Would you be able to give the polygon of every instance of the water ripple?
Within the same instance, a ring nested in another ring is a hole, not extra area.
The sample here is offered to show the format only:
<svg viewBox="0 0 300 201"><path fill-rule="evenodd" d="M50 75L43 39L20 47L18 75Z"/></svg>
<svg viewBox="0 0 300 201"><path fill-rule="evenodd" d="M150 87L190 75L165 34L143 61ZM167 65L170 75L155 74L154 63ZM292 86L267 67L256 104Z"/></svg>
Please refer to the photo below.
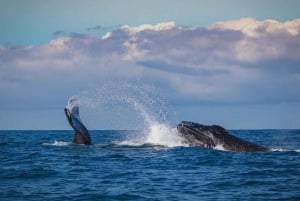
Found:
<svg viewBox="0 0 300 201"><path fill-rule="evenodd" d="M254 139L265 142L268 146L275 144L283 150L260 153L236 153L205 149L197 147L174 146L170 147L151 144L141 144L137 146L118 142L125 142L128 131L91 131L95 144L91 146L80 146L69 143L74 132L68 131L12 131L8 132L0 131L1 139L0 145L1 149L0 162L0 200L44 200L48 201L59 200L260 200L298 200L300 193L300 156L299 152L287 150L297 150L300 146L300 131L296 130L288 132L289 137L279 136L288 134L274 130L272 132L250 131L245 132L239 131L238 135L251 140L251 135L255 132ZM272 139L281 139L276 144Z"/></svg>

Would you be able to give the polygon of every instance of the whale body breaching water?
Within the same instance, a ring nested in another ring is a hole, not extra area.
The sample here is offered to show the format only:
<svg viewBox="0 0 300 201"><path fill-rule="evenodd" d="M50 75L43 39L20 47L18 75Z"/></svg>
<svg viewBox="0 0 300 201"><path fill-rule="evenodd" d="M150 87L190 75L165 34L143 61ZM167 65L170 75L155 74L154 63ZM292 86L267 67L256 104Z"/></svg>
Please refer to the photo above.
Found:
<svg viewBox="0 0 300 201"><path fill-rule="evenodd" d="M122 144L137 144L139 145L147 143L171 147L176 146L199 146L204 148L221 150L225 151L240 152L269 151L269 148L250 142L243 140L232 135L226 130L220 126L215 125L211 126L203 125L192 122L182 121L177 127L177 133L174 128L173 130L163 124L160 124L152 120L148 113L144 109L141 105L135 104L135 105L141 112L148 123L150 130L146 133L148 133L144 138L135 142L133 141L126 141L119 144ZM91 145L91 138L88 129L83 124L79 115L79 100L75 97L71 97L64 111L70 125L75 131L74 137L72 143L77 144Z"/></svg>
<svg viewBox="0 0 300 201"><path fill-rule="evenodd" d="M83 124L81 121L79 114L79 100L75 97L71 97L69 100L67 105L65 109L64 108L65 114L70 125L74 130L75 132L74 137L72 142L75 144L78 144L91 145L91 138L89 133L87 129Z"/></svg>
<svg viewBox="0 0 300 201"><path fill-rule="evenodd" d="M83 124L79 116L79 97L81 105L88 107L94 110L98 108L109 108L110 114L114 114L114 118L112 122L123 118L127 126L130 125L130 121L137 122L136 127L134 127L135 132L128 132L125 140L116 142L117 145L133 146L148 145L155 146L174 147L181 146L185 147L190 146L199 146L205 148L227 151L239 152L260 151L267 151L271 149L238 138L232 135L226 130L220 126L207 126L196 123L183 121L176 127L169 125L168 114L172 114L176 115L176 113L170 113L170 109L167 104L167 100L156 93L156 90L146 85L126 83L120 83L108 83L99 88L83 92L78 96L70 98L65 109L65 114L70 125L75 131L73 143L78 144L91 144L91 138L88 130ZM131 115L129 120L127 113L123 112L123 107L133 111L136 116Z"/></svg>
<svg viewBox="0 0 300 201"><path fill-rule="evenodd" d="M190 145L194 146L198 146L210 149L215 149L227 151L238 152L244 152L265 151L269 151L270 149L266 147L250 142L243 140L232 135L226 130L222 127L217 125L208 126L192 122L182 121L177 127L178 132L185 138Z"/></svg>

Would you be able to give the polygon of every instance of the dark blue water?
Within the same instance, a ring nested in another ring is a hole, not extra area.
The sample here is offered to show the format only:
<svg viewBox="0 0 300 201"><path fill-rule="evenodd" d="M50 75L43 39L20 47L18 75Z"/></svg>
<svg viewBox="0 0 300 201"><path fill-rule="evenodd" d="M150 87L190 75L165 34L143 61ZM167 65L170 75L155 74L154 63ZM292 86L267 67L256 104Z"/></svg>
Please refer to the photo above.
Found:
<svg viewBox="0 0 300 201"><path fill-rule="evenodd" d="M72 145L70 142L74 131L0 131L0 200L99 200L252 200L300 200L300 130L235 130L230 133L245 139L276 149L270 152L244 153L236 153L214 150L203 149L198 147L185 147L181 146L169 147L148 144L132 146L120 143L135 134L130 131L92 131L91 134L94 145L90 146Z"/></svg>

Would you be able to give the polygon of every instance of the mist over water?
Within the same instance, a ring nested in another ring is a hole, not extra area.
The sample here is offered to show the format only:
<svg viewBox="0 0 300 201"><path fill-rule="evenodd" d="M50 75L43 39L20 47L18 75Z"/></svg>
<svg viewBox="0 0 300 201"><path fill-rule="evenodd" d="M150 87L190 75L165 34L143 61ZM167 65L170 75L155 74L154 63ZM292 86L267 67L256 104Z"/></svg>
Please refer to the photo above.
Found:
<svg viewBox="0 0 300 201"><path fill-rule="evenodd" d="M137 131L128 135L125 141L118 142L119 145L137 146L147 144L158 145L170 147L179 146L187 146L182 137L178 134L177 129L170 126L168 119L168 115L170 111L166 98L156 92L158 91L152 86L140 83L124 82L109 82L101 87L82 92L78 96L81 106L97 110L101 110L101 108L109 108L114 115L115 113L115 122L119 121L118 117L123 118L128 114L122 112L124 108L131 110L135 115L133 119L137 121L138 125L136 129ZM132 121L132 119L127 119L127 121ZM126 118L132 118L129 116Z"/></svg>

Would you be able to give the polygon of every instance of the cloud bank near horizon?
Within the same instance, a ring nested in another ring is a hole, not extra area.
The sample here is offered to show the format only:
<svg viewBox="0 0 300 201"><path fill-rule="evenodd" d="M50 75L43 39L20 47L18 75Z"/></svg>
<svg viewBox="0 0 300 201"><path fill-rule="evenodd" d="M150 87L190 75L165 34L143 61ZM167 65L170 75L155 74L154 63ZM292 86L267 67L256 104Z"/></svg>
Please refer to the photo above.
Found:
<svg viewBox="0 0 300 201"><path fill-rule="evenodd" d="M1 71L0 80L1 108L28 107L41 107L47 101L51 107L57 107L57 103L65 99L66 94L72 95L78 91L100 86L106 81L123 80L137 80L154 85L159 91L175 104L275 104L300 102L300 19L284 22L272 20L259 21L252 18L244 18L238 20L219 22L203 27L184 27L176 26L175 22L165 22L154 25L146 24L136 27L125 25L118 28L101 36L82 34L72 34L68 36L60 37L45 44L28 46L20 46L0 45L0 65ZM35 103L31 102L35 98Z"/></svg>

